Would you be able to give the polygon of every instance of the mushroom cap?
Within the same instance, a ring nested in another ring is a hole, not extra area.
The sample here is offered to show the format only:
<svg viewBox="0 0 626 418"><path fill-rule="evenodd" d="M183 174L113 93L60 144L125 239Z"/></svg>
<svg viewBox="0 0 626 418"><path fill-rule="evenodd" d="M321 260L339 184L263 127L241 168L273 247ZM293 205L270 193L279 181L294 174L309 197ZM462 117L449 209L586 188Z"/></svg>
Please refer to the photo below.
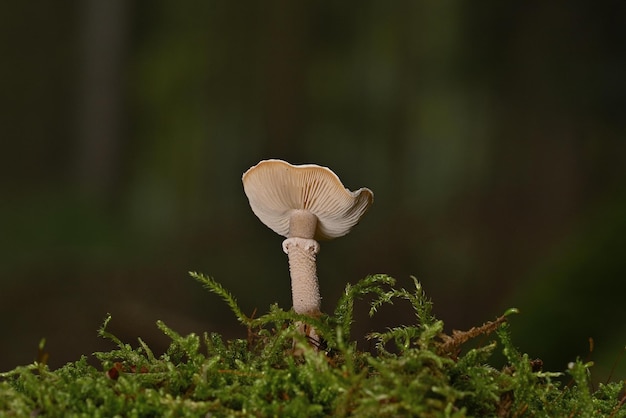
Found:
<svg viewBox="0 0 626 418"><path fill-rule="evenodd" d="M347 234L357 223L373 202L373 193L368 188L362 188L353 192L345 188L336 174L328 168L313 164L293 165L281 160L271 159L262 161L245 172L242 178L244 189L253 212L264 224L280 235L288 237L291 212L297 210L305 210L317 216L317 226L314 238L319 240L336 238Z"/></svg>

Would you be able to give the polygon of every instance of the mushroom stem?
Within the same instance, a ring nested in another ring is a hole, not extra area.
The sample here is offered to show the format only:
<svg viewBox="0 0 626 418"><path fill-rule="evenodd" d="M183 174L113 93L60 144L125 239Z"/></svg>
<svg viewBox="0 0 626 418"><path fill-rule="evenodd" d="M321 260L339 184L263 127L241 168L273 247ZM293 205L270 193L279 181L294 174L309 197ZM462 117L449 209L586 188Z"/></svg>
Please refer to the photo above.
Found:
<svg viewBox="0 0 626 418"><path fill-rule="evenodd" d="M289 219L289 237L298 237L302 238L313 239L316 231L318 220L317 216L309 211L307 210L298 209L291 211Z"/></svg>
<svg viewBox="0 0 626 418"><path fill-rule="evenodd" d="M319 251L319 245L316 240L311 239L295 237L285 239L282 244L284 252L288 255L292 289L293 308L296 313L311 316L318 316L320 313L321 300L317 275L316 270L316 255Z"/></svg>

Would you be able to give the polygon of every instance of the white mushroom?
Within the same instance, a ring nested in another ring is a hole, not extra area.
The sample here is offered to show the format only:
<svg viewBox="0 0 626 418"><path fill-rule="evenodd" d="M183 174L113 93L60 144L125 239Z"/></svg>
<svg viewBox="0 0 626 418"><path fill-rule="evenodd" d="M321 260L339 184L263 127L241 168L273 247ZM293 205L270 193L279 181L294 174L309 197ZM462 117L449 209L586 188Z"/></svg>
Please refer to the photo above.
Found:
<svg viewBox="0 0 626 418"><path fill-rule="evenodd" d="M312 164L300 165L292 165L284 161L274 159L262 161L245 172L242 179L245 192L255 215L267 226L280 235L286 237L282 245L284 251L288 256L292 287L293 308L296 313L312 316L319 316L321 301L316 270L316 256L320 248L317 240L331 239L345 235L357 224L359 220L373 202L373 193L365 187L353 192L345 188L338 177L328 168ZM313 330L309 330L308 334L312 339L316 337Z"/></svg>

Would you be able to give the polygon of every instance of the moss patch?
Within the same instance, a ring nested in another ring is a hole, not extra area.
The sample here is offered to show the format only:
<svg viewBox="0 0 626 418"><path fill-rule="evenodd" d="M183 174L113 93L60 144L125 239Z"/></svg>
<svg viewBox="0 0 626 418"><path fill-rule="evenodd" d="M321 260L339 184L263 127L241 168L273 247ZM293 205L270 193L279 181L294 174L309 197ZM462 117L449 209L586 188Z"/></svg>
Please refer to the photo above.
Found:
<svg viewBox="0 0 626 418"><path fill-rule="evenodd" d="M108 316L98 333L118 346L112 351L93 353L101 366L93 367L84 357L57 370L48 370L43 352L35 363L0 374L0 416L78 417L123 416L131 417L292 416L322 417L327 416L399 416L444 417L494 416L503 417L566 417L571 416L626 417L624 381L611 382L592 388L590 381L591 364L575 359L563 373L542 371L541 363L518 351L512 343L507 320L513 309L492 321L463 332L443 333L443 323L432 315L432 304L416 279L412 290L397 287L393 278L376 274L347 287L332 315L310 318L272 306L267 314L257 318L248 317L242 312L233 296L214 280L201 274L191 273L194 278L225 301L249 333L246 339L225 340L216 333L180 335L159 320L157 327L172 340L166 352L157 356L140 338L135 346L123 342L107 331ZM404 301L410 304L415 315L415 323L369 334L376 348L372 353L359 350L350 335L354 302L362 298L368 298L371 316L383 305ZM314 327L324 338L323 344L313 344L297 331L298 322ZM497 353L504 353L505 365L497 368L490 364Z"/></svg>

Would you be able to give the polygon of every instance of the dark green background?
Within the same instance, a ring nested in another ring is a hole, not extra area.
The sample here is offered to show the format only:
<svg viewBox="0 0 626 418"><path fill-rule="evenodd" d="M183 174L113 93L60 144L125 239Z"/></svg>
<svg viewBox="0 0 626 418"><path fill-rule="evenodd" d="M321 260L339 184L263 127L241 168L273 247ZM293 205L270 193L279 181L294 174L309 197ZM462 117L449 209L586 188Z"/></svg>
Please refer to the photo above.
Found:
<svg viewBox="0 0 626 418"><path fill-rule="evenodd" d="M141 336L158 351L166 341L153 324L159 318L181 333L219 331L233 338L246 335L218 298L207 293L185 273L194 269L212 276L232 290L246 312L265 312L271 302L290 307L289 275L280 237L261 224L250 210L241 185L241 173L264 158L282 158L294 163L316 163L331 167L350 189L366 186L375 192L375 205L349 236L323 244L318 263L324 309L331 311L344 286L371 273L389 273L411 287L410 274L418 277L435 303L435 311L450 329L476 325L515 305L523 313L511 319L514 337L521 349L545 360L549 369L562 371L575 356L589 357L588 338L593 336L600 380L605 379L626 344L625 306L626 240L626 16L622 2L483 2L443 1L433 2L157 1L92 0L80 2L4 2L0 7L0 186L0 370L33 361L40 337L46 337L52 367L111 345L98 339L95 332L108 311L113 315L111 330L127 342ZM355 335L409 321L409 312L400 305L370 322L359 307ZM614 378L626 374L626 360L622 359Z"/></svg>

